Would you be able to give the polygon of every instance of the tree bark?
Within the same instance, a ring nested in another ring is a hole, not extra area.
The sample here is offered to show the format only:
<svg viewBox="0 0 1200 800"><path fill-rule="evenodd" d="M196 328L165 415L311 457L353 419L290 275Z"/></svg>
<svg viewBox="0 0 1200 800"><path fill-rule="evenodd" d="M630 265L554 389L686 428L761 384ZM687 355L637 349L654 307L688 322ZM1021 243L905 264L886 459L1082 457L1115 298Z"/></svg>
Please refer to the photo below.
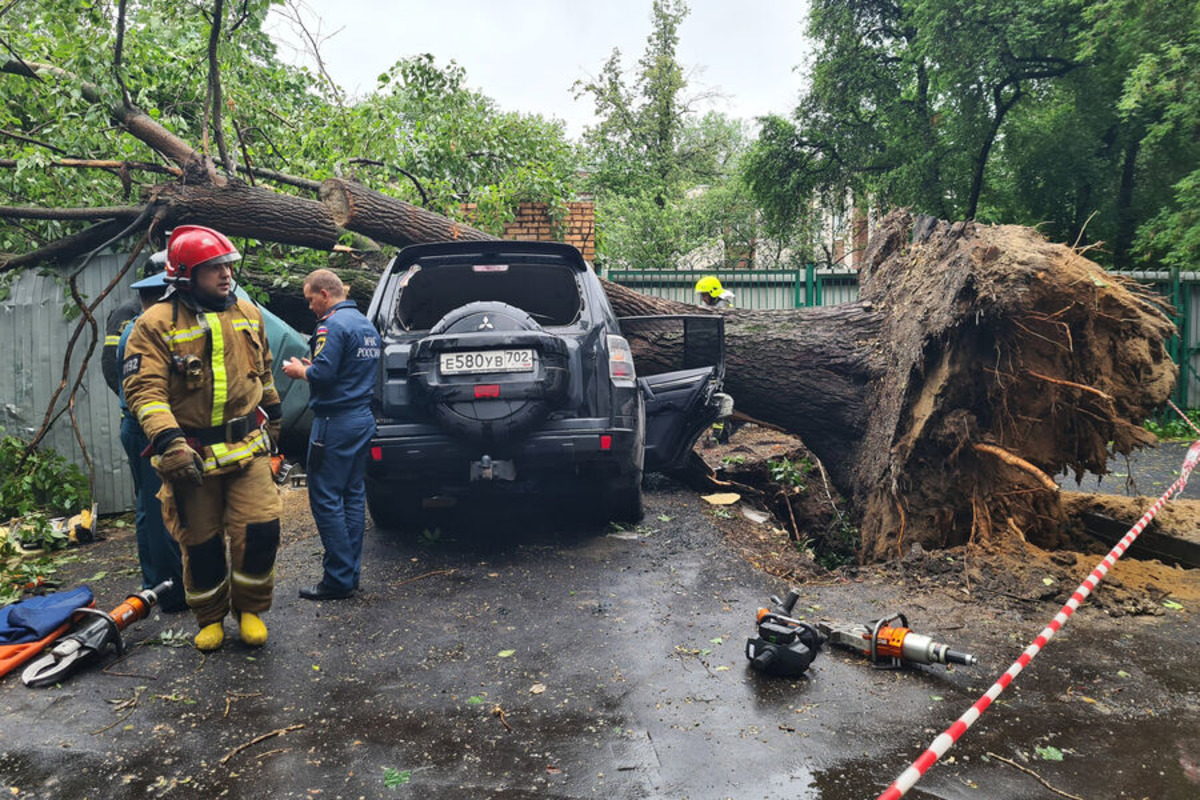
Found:
<svg viewBox="0 0 1200 800"><path fill-rule="evenodd" d="M826 465L840 490L845 492L852 482L854 453L865 432L868 394L864 386L884 371L873 349L854 347L855 342L876 338L881 318L867 304L859 303L785 311L713 310L644 295L605 280L604 289L618 317L664 314L722 314L725 318L725 391L735 398L735 409L796 434Z"/></svg>
<svg viewBox="0 0 1200 800"><path fill-rule="evenodd" d="M68 262L81 254L101 245L120 232L128 221L116 220L109 220L89 227L77 233L56 240L34 251L18 255L0 253L0 272L38 265L44 262Z"/></svg>
<svg viewBox="0 0 1200 800"><path fill-rule="evenodd" d="M144 209L140 206L125 206L82 208L48 208L33 206L0 206L0 218L23 219L94 221L111 219L133 221Z"/></svg>
<svg viewBox="0 0 1200 800"><path fill-rule="evenodd" d="M1117 234L1114 246L1114 265L1119 269L1128 269L1132 260L1131 256L1136 228L1136 215L1133 207L1137 160L1142 138L1130 136L1123 153L1121 177L1117 199Z"/></svg>
<svg viewBox="0 0 1200 800"><path fill-rule="evenodd" d="M198 224L212 227L231 237L241 236L322 250L332 250L338 243L340 232L326 206L316 201L280 193L261 187L252 187L235 180L228 180L225 185L173 183L156 186L148 192L151 202L167 204L168 212L165 222L168 228L180 224Z"/></svg>
<svg viewBox="0 0 1200 800"><path fill-rule="evenodd" d="M365 235L376 241L400 247L422 242L458 240L494 240L498 237L450 220L445 217L375 191L359 183L338 178L324 180L320 192L322 200L332 214L333 220L342 227Z"/></svg>

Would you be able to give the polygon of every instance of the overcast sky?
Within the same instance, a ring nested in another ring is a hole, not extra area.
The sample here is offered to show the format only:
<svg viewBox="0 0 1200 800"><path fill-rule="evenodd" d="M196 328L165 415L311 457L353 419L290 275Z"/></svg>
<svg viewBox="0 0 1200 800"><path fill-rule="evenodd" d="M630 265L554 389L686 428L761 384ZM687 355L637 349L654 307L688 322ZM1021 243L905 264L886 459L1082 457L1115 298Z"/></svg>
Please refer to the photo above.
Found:
<svg viewBox="0 0 1200 800"><path fill-rule="evenodd" d="M574 99L570 86L578 79L596 75L614 47L620 48L625 69L632 72L644 50L651 23L651 0L299 0L311 33L319 36L321 56L332 78L353 95L367 94L377 86L376 77L400 58L431 52L442 67L452 59L465 68L469 86L494 99L503 110L536 113L565 120L572 138L593 121L591 101ZM688 95L715 90L725 96L712 101L713 109L748 119L768 113L788 114L796 104L803 76L795 69L805 59L803 28L806 0L690 0L691 13L680 26L678 58L689 75ZM314 65L303 49L303 33L277 16L268 24L285 60Z"/></svg>

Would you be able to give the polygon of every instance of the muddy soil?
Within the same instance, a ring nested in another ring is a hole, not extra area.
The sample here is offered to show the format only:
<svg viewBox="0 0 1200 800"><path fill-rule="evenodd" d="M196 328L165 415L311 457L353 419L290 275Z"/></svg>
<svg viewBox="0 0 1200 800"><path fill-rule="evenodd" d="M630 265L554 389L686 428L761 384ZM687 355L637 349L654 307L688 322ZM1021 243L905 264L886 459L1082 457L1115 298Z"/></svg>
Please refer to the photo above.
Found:
<svg viewBox="0 0 1200 800"><path fill-rule="evenodd" d="M917 573L917 582L953 587L967 596L1003 596L1030 602L1064 603L1113 545L1088 534L1077 517L1086 510L1133 524L1177 477L1188 444L1168 443L1136 453L1123 461L1124 469L1103 478L1086 474L1080 481L1060 475L1063 488L1122 489L1128 496L1066 492L1064 506L1073 523L1064 531L1071 544L1051 552L1031 544L1018 535L989 543L930 550L912 544L890 562L870 567L837 566L853 536L845 533L845 504L823 477L817 462L798 439L769 428L748 425L738 430L725 445L703 440L697 450L723 487L746 495L736 506L711 508L709 513L732 547L757 568L790 581L839 581L865 574L889 575ZM1109 590L1090 601L1112 615L1164 613L1163 602L1200 601L1200 570L1127 556L1106 580ZM1200 542L1200 499L1199 478L1177 499L1165 506L1147 532ZM802 489L772 481L770 464L807 462ZM775 516L765 519L756 510L770 511Z"/></svg>

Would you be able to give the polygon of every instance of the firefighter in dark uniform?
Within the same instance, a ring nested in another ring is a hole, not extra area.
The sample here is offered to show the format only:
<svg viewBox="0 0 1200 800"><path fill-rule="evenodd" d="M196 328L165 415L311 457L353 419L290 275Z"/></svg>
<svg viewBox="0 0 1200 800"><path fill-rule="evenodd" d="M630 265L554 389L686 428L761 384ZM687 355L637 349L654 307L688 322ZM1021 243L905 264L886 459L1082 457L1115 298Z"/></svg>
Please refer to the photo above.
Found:
<svg viewBox="0 0 1200 800"><path fill-rule="evenodd" d="M311 509L324 546L323 575L317 585L301 588L299 597L316 601L350 598L359 588L366 508L364 478L369 443L376 430L371 406L380 355L380 338L375 328L346 296L346 289L336 274L328 270L316 270L305 279L304 294L319 322L310 341L311 360L291 358L284 366L284 373L294 379L307 380L311 385L310 404L315 416L310 435L307 482Z"/></svg>
<svg viewBox="0 0 1200 800"><path fill-rule="evenodd" d="M271 607L282 506L267 457L279 431L282 408L271 378L272 361L262 317L256 306L233 295L230 263L241 257L228 239L213 229L191 225L176 227L168 242L167 280L172 292L138 318L127 342L122 371L126 400L156 452L152 462L164 481L159 494L167 527L181 546L185 595L201 629L194 639L197 649L214 650L224 642L223 619L232 610L239 618L241 639L252 646L266 643L268 633L260 615Z"/></svg>
<svg viewBox="0 0 1200 800"><path fill-rule="evenodd" d="M164 612L173 613L187 610L183 586L180 547L166 528L158 495L162 483L146 452L149 442L136 418L128 408L121 383L116 383L121 410L120 439L130 464L136 496L136 542L143 589L152 588L169 579L173 581L173 588L159 598L159 606ZM131 288L138 292L139 315L159 300L167 289L164 271L132 284ZM115 347L114 371L118 372L136 315L126 323Z"/></svg>
<svg viewBox="0 0 1200 800"><path fill-rule="evenodd" d="M102 374L107 385L114 394L120 396L121 392L120 361L118 354L118 344L122 336L136 317L142 313L144 306L141 297L135 297L118 306L109 313L106 322L106 334L101 356ZM166 250L151 255L143 269L143 280L164 273L166 266ZM131 287L136 288L140 281Z"/></svg>

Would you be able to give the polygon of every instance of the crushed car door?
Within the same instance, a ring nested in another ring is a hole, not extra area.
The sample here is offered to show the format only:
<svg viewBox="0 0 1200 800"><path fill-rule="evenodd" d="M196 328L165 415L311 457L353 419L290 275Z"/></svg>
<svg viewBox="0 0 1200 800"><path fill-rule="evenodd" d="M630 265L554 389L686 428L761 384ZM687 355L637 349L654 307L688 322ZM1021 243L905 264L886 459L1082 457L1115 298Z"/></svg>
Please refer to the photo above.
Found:
<svg viewBox="0 0 1200 800"><path fill-rule="evenodd" d="M714 315L668 315L620 318L619 322L623 336L630 344L639 385L645 397L646 421L645 444L645 471L668 471L682 467L696 439L717 420L732 413L732 399L721 392L724 375L724 318Z"/></svg>

